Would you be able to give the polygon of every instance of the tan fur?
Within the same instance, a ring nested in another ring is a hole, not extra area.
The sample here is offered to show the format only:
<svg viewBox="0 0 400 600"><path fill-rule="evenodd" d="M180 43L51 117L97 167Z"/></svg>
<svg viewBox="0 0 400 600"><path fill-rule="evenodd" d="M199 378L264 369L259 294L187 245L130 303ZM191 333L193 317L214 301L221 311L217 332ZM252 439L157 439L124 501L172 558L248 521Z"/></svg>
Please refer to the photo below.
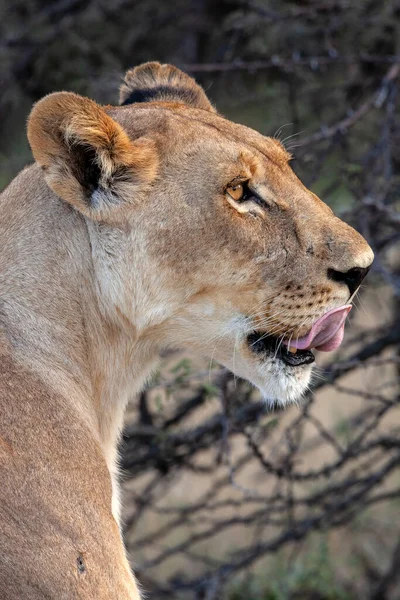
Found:
<svg viewBox="0 0 400 600"><path fill-rule="evenodd" d="M139 594L125 556L118 526L117 444L127 401L144 386L163 349L174 344L214 358L257 385L269 400L283 403L298 399L308 385L311 367L286 368L272 357L263 360L250 349L246 336L255 329L278 335L305 335L317 317L349 300L348 286L328 279L328 268L344 272L356 266L367 267L372 261L372 251L359 234L334 216L331 210L301 184L288 164L288 155L280 143L218 116L193 80L172 67L153 64L128 72L121 94L124 102L136 92L146 100L149 88L154 101L103 108L90 100L64 92L43 98L34 108L27 128L36 163L22 172L0 197L0 531L0 597L5 600L73 599L138 599ZM267 205L262 207L251 201L238 205L226 193L230 183L247 180Z"/></svg>
<svg viewBox="0 0 400 600"><path fill-rule="evenodd" d="M127 102L134 92L140 92L143 101L154 100L166 102L170 101L175 102L177 101L193 107L215 112L214 108L207 97L203 89L196 84L194 79L173 66L166 64L162 65L157 62L149 62L127 71L120 89L120 104Z"/></svg>
<svg viewBox="0 0 400 600"><path fill-rule="evenodd" d="M92 148L95 152L95 161L101 172L102 183L105 187L113 185L119 198L131 203L132 199L132 183L137 182L141 184L153 181L158 171L158 161L153 142L142 139L135 145L121 126L112 119L93 101L68 92L63 92L46 97L37 104L28 123L28 137L36 159L44 171L46 182L61 197L68 201L86 215L97 219L104 216L104 210L95 212L91 209L83 192L81 182L77 176L78 165L70 157L76 153L77 146L84 148ZM126 195L124 183L120 181L122 174L129 179L129 189Z"/></svg>

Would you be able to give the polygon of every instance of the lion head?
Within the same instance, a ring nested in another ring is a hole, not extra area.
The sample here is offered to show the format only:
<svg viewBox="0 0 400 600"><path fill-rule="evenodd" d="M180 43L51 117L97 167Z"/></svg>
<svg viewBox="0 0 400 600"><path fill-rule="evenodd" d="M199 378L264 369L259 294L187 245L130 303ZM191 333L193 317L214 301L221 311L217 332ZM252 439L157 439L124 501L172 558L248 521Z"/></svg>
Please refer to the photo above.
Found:
<svg viewBox="0 0 400 600"><path fill-rule="evenodd" d="M219 116L195 81L172 66L150 63L128 71L121 89L120 106L103 106L67 91L47 96L33 108L27 132L35 158L40 165L49 188L81 214L89 231L100 306L107 319L130 334L133 350L147 356L170 345L188 348L199 354L211 357L258 387L267 399L283 403L298 399L309 385L314 357L312 349L327 351L337 348L343 336L344 323L353 296L370 266L374 255L363 237L333 214L332 210L300 182L289 164L290 155L278 141Z"/></svg>

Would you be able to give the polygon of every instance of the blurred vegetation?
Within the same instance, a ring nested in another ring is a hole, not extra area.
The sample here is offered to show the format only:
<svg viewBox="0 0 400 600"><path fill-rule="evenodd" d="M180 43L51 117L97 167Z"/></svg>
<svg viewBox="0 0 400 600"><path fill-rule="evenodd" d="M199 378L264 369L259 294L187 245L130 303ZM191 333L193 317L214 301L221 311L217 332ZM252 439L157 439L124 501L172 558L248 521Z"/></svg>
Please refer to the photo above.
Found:
<svg viewBox="0 0 400 600"><path fill-rule="evenodd" d="M116 103L118 86L125 69L149 59L172 62L193 72L220 110L229 117L272 135L281 127L280 135L292 148L305 136L351 114L376 87L400 52L399 1L382 2L337 0L292 2L288 1L178 0L173 4L156 0L116 0L111 3L104 0L36 0L7 2L3 1L0 8L0 54L2 66L0 112L2 131L0 139L0 182L4 185L26 162L29 152L25 137L25 121L32 102L52 91L66 89L93 97L101 102ZM363 166L369 159L370 140L381 140L380 121L371 110L367 127L364 120L354 136L344 138L339 134L318 169L311 157L304 153L300 173L328 201L341 205L354 198L354 188L363 187Z"/></svg>
<svg viewBox="0 0 400 600"><path fill-rule="evenodd" d="M329 547L324 537L320 536L314 546L289 569L285 557L280 556L276 558L268 575L251 577L237 585L229 594L227 600L242 600L247 599L270 600L356 600L356 596L347 592L342 584L335 578L334 557L330 555Z"/></svg>
<svg viewBox="0 0 400 600"><path fill-rule="evenodd" d="M391 516L396 514L400 492L398 477L400 461L398 416L400 323L400 261L399 257L400 127L399 100L400 47L400 2L396 0L219 0L113 0L2 0L0 7L0 130L0 187L4 187L31 158L25 134L26 119L33 102L49 92L64 89L84 94L102 103L117 103L119 84L126 69L147 60L171 61L196 77L223 115L281 139L295 157L294 167L301 179L367 237L378 256L368 286L375 285L387 321L365 318L361 328L349 339L338 364L327 365L324 382L317 382L318 394L328 391L344 396L342 407L354 404L354 410L322 424L315 418L315 396L310 394L300 412L265 416L265 407L245 383L232 388L232 381L218 369L197 372L185 356L159 374L140 399L125 433L124 468L136 482L134 492L127 481L126 542L150 597L245 600L351 600L362 597L377 600L400 598L400 528L394 516L386 524L374 514L359 528L359 514L385 502ZM333 550L329 534L315 547L309 542L316 531L339 528L358 560L353 580L338 570L342 545ZM258 468L252 488L259 486L259 497L238 482L244 464ZM308 474L301 469L304 460L310 465L309 447L327 459ZM200 478L206 490L201 502L191 501L195 490L188 475ZM181 481L188 482L175 506L162 504ZM245 525L245 533L230 535L236 524L231 509ZM285 546L295 549L304 541L304 549L289 561ZM369 391L363 388L370 363L375 365ZM312 422L317 432L314 438L304 437L304 427ZM357 383L342 385L343 375L357 373ZM137 530L139 522L152 523L152 535ZM364 540L374 538L376 553L365 548ZM269 447L278 448L271 459L264 458ZM198 534L198 528L210 524L209 534ZM260 558L268 577L259 573ZM271 490L260 487L268 479ZM383 383L380 378L383 373L390 373Z"/></svg>

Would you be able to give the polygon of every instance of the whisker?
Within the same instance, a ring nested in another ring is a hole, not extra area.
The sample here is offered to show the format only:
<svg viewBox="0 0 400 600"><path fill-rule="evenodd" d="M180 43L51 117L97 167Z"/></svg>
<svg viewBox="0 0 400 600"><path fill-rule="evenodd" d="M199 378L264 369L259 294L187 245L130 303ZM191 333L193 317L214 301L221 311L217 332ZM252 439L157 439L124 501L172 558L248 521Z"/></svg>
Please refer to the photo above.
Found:
<svg viewBox="0 0 400 600"><path fill-rule="evenodd" d="M272 137L276 139L278 139L279 142L280 140L280 138L279 137L282 132L282 130L286 127L293 125L293 123L287 123L283 125L282 125L277 129L275 133Z"/></svg>
<svg viewBox="0 0 400 600"><path fill-rule="evenodd" d="M275 359L277 355L282 344L283 340L285 336L285 334L281 335L283 336L280 336L278 345L277 346L275 352L274 357Z"/></svg>
<svg viewBox="0 0 400 600"><path fill-rule="evenodd" d="M294 133L286 137L282 140L280 140L281 144L284 145L285 145L285 142L297 136L299 136L304 133L305 133L306 130L301 130L300 132Z"/></svg>
<svg viewBox="0 0 400 600"><path fill-rule="evenodd" d="M215 345L209 361L208 378L209 383L211 386L211 373L213 358L216 350L216 346Z"/></svg>
<svg viewBox="0 0 400 600"><path fill-rule="evenodd" d="M238 339L238 335L235 336L235 341L233 350L232 365L233 369L232 367L234 382L234 387L236 390L237 384L237 379L235 371L235 354L237 345L239 340Z"/></svg>

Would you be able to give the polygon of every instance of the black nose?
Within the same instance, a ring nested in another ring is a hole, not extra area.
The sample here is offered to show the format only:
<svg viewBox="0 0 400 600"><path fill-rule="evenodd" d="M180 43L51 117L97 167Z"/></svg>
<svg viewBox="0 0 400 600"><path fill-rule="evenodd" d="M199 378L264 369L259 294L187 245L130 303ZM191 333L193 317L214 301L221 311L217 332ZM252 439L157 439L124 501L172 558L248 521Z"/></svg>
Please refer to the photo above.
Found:
<svg viewBox="0 0 400 600"><path fill-rule="evenodd" d="M365 268L355 267L346 272L342 272L332 269L328 269L328 278L332 280L347 284L350 291L350 296L352 296L359 286L368 272L370 267Z"/></svg>

